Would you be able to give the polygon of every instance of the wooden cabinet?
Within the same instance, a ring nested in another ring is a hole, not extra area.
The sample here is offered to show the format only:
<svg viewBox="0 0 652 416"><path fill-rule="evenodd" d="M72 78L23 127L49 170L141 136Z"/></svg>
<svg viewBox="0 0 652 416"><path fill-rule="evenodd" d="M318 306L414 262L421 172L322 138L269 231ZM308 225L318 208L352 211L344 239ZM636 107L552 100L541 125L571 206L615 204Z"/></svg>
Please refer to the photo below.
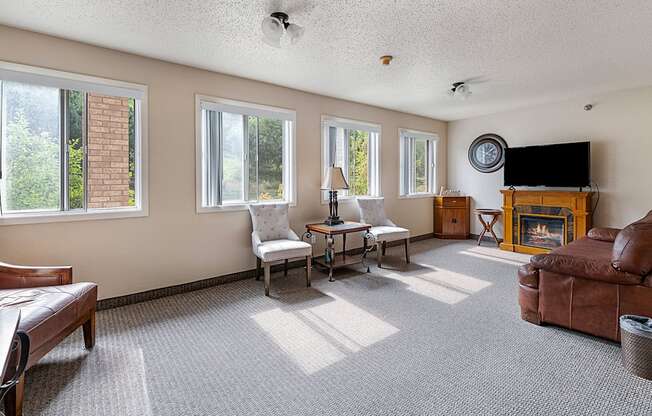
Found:
<svg viewBox="0 0 652 416"><path fill-rule="evenodd" d="M436 238L449 239L466 239L470 238L470 197L458 196L436 196L434 199L434 235Z"/></svg>

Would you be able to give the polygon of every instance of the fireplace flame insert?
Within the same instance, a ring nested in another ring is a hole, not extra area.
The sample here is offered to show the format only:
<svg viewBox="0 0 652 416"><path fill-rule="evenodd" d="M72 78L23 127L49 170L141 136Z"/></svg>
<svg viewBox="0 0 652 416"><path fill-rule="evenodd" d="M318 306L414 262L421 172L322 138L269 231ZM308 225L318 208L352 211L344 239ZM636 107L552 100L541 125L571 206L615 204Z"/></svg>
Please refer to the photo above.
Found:
<svg viewBox="0 0 652 416"><path fill-rule="evenodd" d="M519 244L525 246L547 249L553 249L566 244L566 240L567 220L565 216L561 216L538 214L518 214L518 228Z"/></svg>

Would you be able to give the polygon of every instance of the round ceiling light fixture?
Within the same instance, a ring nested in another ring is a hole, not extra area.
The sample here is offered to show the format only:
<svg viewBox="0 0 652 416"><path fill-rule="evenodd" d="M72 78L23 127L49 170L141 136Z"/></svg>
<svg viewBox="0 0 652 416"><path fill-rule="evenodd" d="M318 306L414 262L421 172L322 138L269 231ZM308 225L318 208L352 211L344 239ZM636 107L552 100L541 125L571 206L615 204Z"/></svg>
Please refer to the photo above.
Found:
<svg viewBox="0 0 652 416"><path fill-rule="evenodd" d="M291 44L295 44L300 39L304 33L305 29L298 25L288 22L289 17L286 13L280 12L275 12L264 18L261 25L261 29L263 34L263 41L269 45L277 48L281 48L281 41L285 32Z"/></svg>
<svg viewBox="0 0 652 416"><path fill-rule="evenodd" d="M463 99L467 99L472 93L469 86L466 82L460 81L462 82L457 82L453 83L451 88L448 93L450 96L459 98Z"/></svg>

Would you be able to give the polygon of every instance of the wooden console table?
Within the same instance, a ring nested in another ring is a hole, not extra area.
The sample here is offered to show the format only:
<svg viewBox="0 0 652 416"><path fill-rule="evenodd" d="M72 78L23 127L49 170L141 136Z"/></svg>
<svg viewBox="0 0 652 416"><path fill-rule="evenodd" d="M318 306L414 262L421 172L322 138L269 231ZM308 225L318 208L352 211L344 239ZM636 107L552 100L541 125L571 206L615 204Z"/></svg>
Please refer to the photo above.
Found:
<svg viewBox="0 0 652 416"><path fill-rule="evenodd" d="M346 221L342 224L332 226L322 223L306 224L306 234L310 237L313 233L324 234L327 246L325 256L313 257L313 263L329 270L329 281L333 283L333 269L350 266L356 264L364 263L367 252L367 239L374 237L368 232L372 225ZM346 252L346 234L355 232L365 232L365 245L362 255L348 255ZM336 255L334 245L334 237L341 234L343 242L343 250L341 255ZM369 272L368 266L366 271Z"/></svg>

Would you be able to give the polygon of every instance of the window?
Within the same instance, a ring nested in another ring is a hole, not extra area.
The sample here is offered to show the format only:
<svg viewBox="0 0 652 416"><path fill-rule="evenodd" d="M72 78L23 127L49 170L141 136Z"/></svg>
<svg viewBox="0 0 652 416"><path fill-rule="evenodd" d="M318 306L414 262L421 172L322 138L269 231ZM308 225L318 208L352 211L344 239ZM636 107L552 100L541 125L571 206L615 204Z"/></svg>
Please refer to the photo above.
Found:
<svg viewBox="0 0 652 416"><path fill-rule="evenodd" d="M142 187L142 162L140 156L142 144L141 111L145 87L109 81L105 84L100 79L0 62L0 167L0 222L5 223L35 222L93 215L97 217L132 216L136 211L144 215L144 193Z"/></svg>
<svg viewBox="0 0 652 416"><path fill-rule="evenodd" d="M438 138L435 134L424 133L402 129L400 132L400 159L401 163L400 176L400 195L405 196L431 195L436 192L436 166L437 144Z"/></svg>
<svg viewBox="0 0 652 416"><path fill-rule="evenodd" d="M294 203L294 125L295 115L293 111L208 97L197 96L198 114L198 148L197 160L198 212L209 211L216 209L240 207L248 203L282 201Z"/></svg>
<svg viewBox="0 0 652 416"><path fill-rule="evenodd" d="M322 136L323 155L322 162L322 171L325 172L327 167L334 165L342 168L350 189L346 191L339 191L340 196L380 196L379 154L380 126L372 124L337 118L323 117L322 122L323 129ZM322 194L323 201L327 198L326 193Z"/></svg>

